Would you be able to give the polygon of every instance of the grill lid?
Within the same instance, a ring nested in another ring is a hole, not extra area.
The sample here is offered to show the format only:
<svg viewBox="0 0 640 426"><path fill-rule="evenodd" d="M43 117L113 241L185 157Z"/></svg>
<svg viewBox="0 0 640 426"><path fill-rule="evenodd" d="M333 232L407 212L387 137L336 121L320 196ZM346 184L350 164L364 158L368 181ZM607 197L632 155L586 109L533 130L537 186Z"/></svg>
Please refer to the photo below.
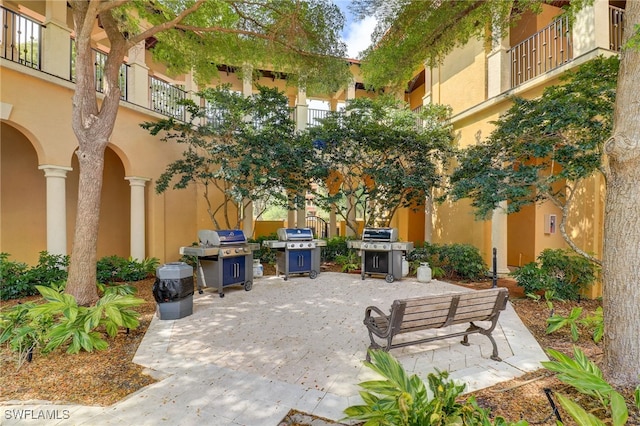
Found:
<svg viewBox="0 0 640 426"><path fill-rule="evenodd" d="M206 247L215 247L217 246L245 244L247 241L245 236L242 230L236 229L234 230L198 230L198 236L201 244Z"/></svg>
<svg viewBox="0 0 640 426"><path fill-rule="evenodd" d="M277 234L279 241L313 241L313 231L309 228L280 228L277 230Z"/></svg>
<svg viewBox="0 0 640 426"><path fill-rule="evenodd" d="M362 236L362 241L371 241L390 242L394 242L398 240L398 228L364 228Z"/></svg>

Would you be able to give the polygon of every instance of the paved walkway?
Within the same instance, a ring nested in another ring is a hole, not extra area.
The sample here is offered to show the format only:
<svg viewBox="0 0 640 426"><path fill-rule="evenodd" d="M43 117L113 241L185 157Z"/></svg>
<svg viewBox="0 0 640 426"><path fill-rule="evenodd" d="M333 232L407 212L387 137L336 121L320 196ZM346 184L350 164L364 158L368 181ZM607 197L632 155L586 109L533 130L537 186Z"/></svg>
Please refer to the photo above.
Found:
<svg viewBox="0 0 640 426"><path fill-rule="evenodd" d="M360 402L358 383L377 376L362 364L369 341L362 321L366 306L375 305L387 311L393 299L470 290L443 282L420 283L408 278L390 284L379 278L360 279L360 275L326 272L312 280L305 276L256 278L252 291L246 292L239 287L226 287L226 297L220 298L212 288L194 296L193 315L177 320L153 319L134 359L159 381L108 407L66 406L39 404L4 405L0 414L0 425L42 424L79 425L220 425L277 426L291 408L333 420L342 419L344 408ZM424 377L437 369L450 371L450 378L467 383L467 391L481 389L537 369L546 356L509 304L501 317L494 334L503 363L490 360L491 344L485 336L473 335L469 337L471 345L466 347L451 339L393 350L393 354L409 372Z"/></svg>

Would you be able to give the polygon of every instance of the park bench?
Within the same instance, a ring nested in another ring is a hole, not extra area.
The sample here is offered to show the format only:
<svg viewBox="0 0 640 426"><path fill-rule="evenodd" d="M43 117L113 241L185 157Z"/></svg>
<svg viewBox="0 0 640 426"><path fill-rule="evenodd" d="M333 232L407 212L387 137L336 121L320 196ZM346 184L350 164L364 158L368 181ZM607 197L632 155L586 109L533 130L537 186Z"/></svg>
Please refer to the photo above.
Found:
<svg viewBox="0 0 640 426"><path fill-rule="evenodd" d="M501 362L492 332L496 326L500 312L505 309L508 298L508 290L503 288L473 291L437 296L429 296L396 300L392 303L389 315L384 314L379 308L372 306L366 307L364 323L367 328L371 342L369 349L382 349L388 352L391 349L424 343L442 339L463 336L462 344L468 346L468 335L478 333L486 336L490 339L493 349L491 359ZM432 329L439 329L458 324L469 323L469 327L463 331L454 331L448 334L425 337L423 332L410 341L411 333ZM485 327L480 327L473 322L486 321L491 322ZM401 341L393 341L399 335L410 335ZM382 345L377 343L376 339L387 341ZM371 360L367 350L367 361Z"/></svg>

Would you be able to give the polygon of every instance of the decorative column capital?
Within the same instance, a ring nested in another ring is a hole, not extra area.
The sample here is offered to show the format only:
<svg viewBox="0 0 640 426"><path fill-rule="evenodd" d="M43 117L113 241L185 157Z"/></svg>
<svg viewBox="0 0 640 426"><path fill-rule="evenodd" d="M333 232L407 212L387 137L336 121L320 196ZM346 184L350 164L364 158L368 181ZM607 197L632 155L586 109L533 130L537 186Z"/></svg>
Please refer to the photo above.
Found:
<svg viewBox="0 0 640 426"><path fill-rule="evenodd" d="M39 170L43 170L45 174L45 177L53 177L66 178L68 172L73 170L71 167L51 165L41 165L37 167Z"/></svg>
<svg viewBox="0 0 640 426"><path fill-rule="evenodd" d="M124 179L129 181L130 186L135 187L133 186L145 187L147 182L151 181L151 178L140 177L134 176L128 176Z"/></svg>

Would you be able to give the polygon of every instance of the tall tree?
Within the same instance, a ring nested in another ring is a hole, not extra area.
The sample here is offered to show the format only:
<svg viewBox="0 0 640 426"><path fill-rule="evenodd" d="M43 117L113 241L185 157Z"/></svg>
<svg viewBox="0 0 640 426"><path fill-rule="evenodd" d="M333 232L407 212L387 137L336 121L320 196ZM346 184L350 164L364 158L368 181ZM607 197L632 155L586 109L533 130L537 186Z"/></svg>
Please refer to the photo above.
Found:
<svg viewBox="0 0 640 426"><path fill-rule="evenodd" d="M603 371L610 380L618 384L631 384L637 381L640 362L640 302L640 184L640 105L637 87L640 87L640 1L626 1L624 35L614 114L612 135L605 144L605 175L607 182L605 209L603 268L603 296L605 329ZM465 43L473 37L483 37L492 29L506 28L519 12L536 7L547 0L497 1L470 0L466 1L416 0L400 0L392 2L381 0L354 0L354 9L360 17L377 13L379 26L375 33L374 46L363 58L363 73L368 82L377 87L388 85L405 86L409 74L423 63L436 64L457 46ZM569 5L573 11L581 8L594 0L572 0Z"/></svg>
<svg viewBox="0 0 640 426"><path fill-rule="evenodd" d="M73 99L72 126L78 140L79 184L76 226L66 291L77 298L79 304L88 305L97 300L96 279L97 243L100 199L105 150L114 127L120 100L119 69L129 49L153 36L158 41L152 52L155 59L167 64L169 70L176 73L194 70L198 82L207 83L216 72L218 63L241 67L245 64L267 67L287 74L292 84L300 84L311 90L334 91L348 80L348 68L343 60L345 47L338 36L345 20L338 8L326 0L252 0L187 0L183 1L161 0L151 2L144 0L69 0L74 22L76 53L76 88ZM91 37L96 24L103 28L110 44L103 76L103 97L100 103L95 90L95 76L91 48Z"/></svg>
<svg viewBox="0 0 640 426"><path fill-rule="evenodd" d="M440 187L442 182L438 169L449 157L452 152L453 133L449 122L450 108L439 105L429 105L420 113L412 112L406 104L390 96L381 96L375 99L361 98L350 100L344 110L331 113L317 126L310 129L309 134L318 148L318 160L314 168L318 180L326 185L329 191L317 193L315 200L327 209L332 205L338 206L337 212L356 235L359 225L351 220L355 215L350 213L354 208L363 213L365 226L388 226L395 212L402 207L418 208L434 188Z"/></svg>
<svg viewBox="0 0 640 426"><path fill-rule="evenodd" d="M608 58L599 57L582 65L575 73L567 73L561 77L565 84L546 87L541 97L534 99L513 98L513 106L494 123L496 127L487 139L463 149L458 157L458 165L452 173L450 194L454 200L470 198L479 218L487 220L502 201L507 201L507 213L518 212L525 205L549 201L561 210L559 229L567 244L576 252L599 266L602 260L580 248L567 230L567 222L577 194L583 187L585 179L603 172L603 158L604 144L611 133L619 59L615 55Z"/></svg>

